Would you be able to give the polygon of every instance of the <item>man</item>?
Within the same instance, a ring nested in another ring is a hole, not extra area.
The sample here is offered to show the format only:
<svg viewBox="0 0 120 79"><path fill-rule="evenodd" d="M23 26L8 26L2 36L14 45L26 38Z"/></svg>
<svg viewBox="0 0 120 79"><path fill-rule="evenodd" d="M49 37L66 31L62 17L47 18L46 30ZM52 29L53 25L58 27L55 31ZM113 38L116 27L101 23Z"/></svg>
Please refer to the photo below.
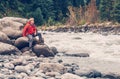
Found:
<svg viewBox="0 0 120 79"><path fill-rule="evenodd" d="M41 33L39 33L38 34L37 29L34 23L34 18L30 18L24 27L23 32L23 37L26 37L27 35L29 43L29 48L31 51L33 40L33 38L36 36L40 37L39 38L40 43L42 43L42 38Z"/></svg>

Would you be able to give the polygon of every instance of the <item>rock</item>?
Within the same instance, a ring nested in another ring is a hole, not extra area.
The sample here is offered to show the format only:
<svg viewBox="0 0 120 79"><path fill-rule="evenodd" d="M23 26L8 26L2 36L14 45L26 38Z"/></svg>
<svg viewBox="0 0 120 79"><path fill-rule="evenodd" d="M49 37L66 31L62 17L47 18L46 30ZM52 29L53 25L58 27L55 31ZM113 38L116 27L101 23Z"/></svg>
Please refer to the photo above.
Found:
<svg viewBox="0 0 120 79"><path fill-rule="evenodd" d="M40 55L44 55L45 57L54 56L53 52L52 52L48 46L44 44L45 45L38 45L38 44L33 47L33 51L39 58Z"/></svg>
<svg viewBox="0 0 120 79"><path fill-rule="evenodd" d="M28 51L24 52L21 54L24 56L36 56L35 53Z"/></svg>
<svg viewBox="0 0 120 79"><path fill-rule="evenodd" d="M5 79L5 75L0 73L0 79Z"/></svg>
<svg viewBox="0 0 120 79"><path fill-rule="evenodd" d="M76 53L74 54L64 54L67 56L80 57L89 57L89 54L87 53Z"/></svg>
<svg viewBox="0 0 120 79"><path fill-rule="evenodd" d="M58 52L56 47L55 47L50 47L50 49L54 54L55 56Z"/></svg>
<svg viewBox="0 0 120 79"><path fill-rule="evenodd" d="M16 38L15 45L16 47L21 50L22 49L26 47L30 47L29 46L28 38L26 37L21 37L17 39ZM38 40L34 38L33 41L33 46L38 43Z"/></svg>
<svg viewBox="0 0 120 79"><path fill-rule="evenodd" d="M16 38L15 45L18 49L21 49L29 46L28 38L26 37L21 37L17 39Z"/></svg>
<svg viewBox="0 0 120 79"><path fill-rule="evenodd" d="M9 20L3 20L2 18L2 23L1 21L2 27L6 28L4 27L9 27L13 28L17 30L20 30L21 28L21 27L25 26L21 23Z"/></svg>
<svg viewBox="0 0 120 79"><path fill-rule="evenodd" d="M28 20L24 18L12 17L4 17L3 20L7 20L5 19L10 20L24 24L28 21Z"/></svg>
<svg viewBox="0 0 120 79"><path fill-rule="evenodd" d="M5 28L1 31L4 33L11 39L16 39L22 36L22 31L13 29L10 27L6 27L8 28ZM9 30L8 31L8 29L9 29Z"/></svg>
<svg viewBox="0 0 120 79"><path fill-rule="evenodd" d="M56 76L60 76L60 73L56 72L46 72L45 76L46 74L46 76L55 77Z"/></svg>
<svg viewBox="0 0 120 79"><path fill-rule="evenodd" d="M16 72L19 73L24 73L28 74L32 71L26 69L26 66L16 66L15 69Z"/></svg>
<svg viewBox="0 0 120 79"><path fill-rule="evenodd" d="M16 55L20 55L21 53L15 46L8 44L0 42L0 55L11 55L12 54Z"/></svg>
<svg viewBox="0 0 120 79"><path fill-rule="evenodd" d="M28 78L25 79L44 79L46 78L38 77L30 77Z"/></svg>
<svg viewBox="0 0 120 79"><path fill-rule="evenodd" d="M102 77L102 76L101 72L94 70L90 70L82 72L81 70L79 71L80 70L76 71L75 70L75 74L79 75L80 76L84 76L88 78L93 78Z"/></svg>
<svg viewBox="0 0 120 79"><path fill-rule="evenodd" d="M36 44L44 44L44 38L42 38L41 43L40 42L39 37L37 35L34 39L34 42L33 40L34 46Z"/></svg>
<svg viewBox="0 0 120 79"><path fill-rule="evenodd" d="M15 69L18 73L23 73L21 72L28 74L32 73L31 72L34 68L35 67L31 64L29 64L25 66L16 66Z"/></svg>
<svg viewBox="0 0 120 79"><path fill-rule="evenodd" d="M25 73L20 73L20 76L23 78L29 76Z"/></svg>
<svg viewBox="0 0 120 79"><path fill-rule="evenodd" d="M83 78L79 76L73 74L67 73L66 73L62 75L61 78L62 79L85 79L87 78Z"/></svg>
<svg viewBox="0 0 120 79"><path fill-rule="evenodd" d="M5 62L4 67L10 69L8 70L13 70L14 69L14 65L11 63L6 63Z"/></svg>
<svg viewBox="0 0 120 79"><path fill-rule="evenodd" d="M24 25L26 23L27 19L20 18L12 17L5 17L0 20L1 26L5 28L6 27L10 27L14 29L21 30L21 29Z"/></svg>
<svg viewBox="0 0 120 79"><path fill-rule="evenodd" d="M11 62L14 66L21 65L23 64L23 59L15 59Z"/></svg>
<svg viewBox="0 0 120 79"><path fill-rule="evenodd" d="M12 44L12 43L6 34L2 32L0 32L0 42L11 44Z"/></svg>
<svg viewBox="0 0 120 79"><path fill-rule="evenodd" d="M35 76L40 77L46 77L46 75L40 71L37 71L35 74Z"/></svg>
<svg viewBox="0 0 120 79"><path fill-rule="evenodd" d="M21 49L22 54L23 53L27 51L29 51L29 47L24 47L26 48Z"/></svg>
<svg viewBox="0 0 120 79"><path fill-rule="evenodd" d="M43 70L44 73L49 72L57 72L62 74L66 72L66 68L61 64L55 63L41 63L40 66L40 70Z"/></svg>

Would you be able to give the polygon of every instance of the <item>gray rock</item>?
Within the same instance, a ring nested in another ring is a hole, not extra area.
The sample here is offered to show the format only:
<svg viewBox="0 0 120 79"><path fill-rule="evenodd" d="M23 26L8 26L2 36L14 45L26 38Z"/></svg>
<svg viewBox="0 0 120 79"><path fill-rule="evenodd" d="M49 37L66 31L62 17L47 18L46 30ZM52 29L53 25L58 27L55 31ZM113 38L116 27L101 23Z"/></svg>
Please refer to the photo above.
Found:
<svg viewBox="0 0 120 79"><path fill-rule="evenodd" d="M35 67L31 64L29 64L25 66L16 66L15 69L18 73L22 73L22 72L27 74L31 74L31 72L34 68Z"/></svg>
<svg viewBox="0 0 120 79"><path fill-rule="evenodd" d="M0 42L11 44L12 44L12 43L6 34L2 32L0 32Z"/></svg>
<svg viewBox="0 0 120 79"><path fill-rule="evenodd" d="M56 76L60 76L60 73L56 72L46 72L45 76L46 74L46 76L55 77Z"/></svg>
<svg viewBox="0 0 120 79"><path fill-rule="evenodd" d="M2 27L10 27L14 29L21 30L21 29L24 25L26 23L27 19L20 18L14 17L5 17L1 19L0 22Z"/></svg>
<svg viewBox="0 0 120 79"><path fill-rule="evenodd" d="M12 70L14 69L14 65L11 63L6 63L5 62L4 67L9 69Z"/></svg>
<svg viewBox="0 0 120 79"><path fill-rule="evenodd" d="M11 39L16 39L22 36L22 31L13 29L14 28L8 27L6 28L5 28L1 31L4 33ZM9 30L8 31L8 29L9 29Z"/></svg>
<svg viewBox="0 0 120 79"><path fill-rule="evenodd" d="M0 55L12 55L10 54L20 55L21 54L20 50L18 50L15 46L8 44L0 42Z"/></svg>
<svg viewBox="0 0 120 79"><path fill-rule="evenodd" d="M56 47L50 47L51 51L56 55L58 52Z"/></svg>
<svg viewBox="0 0 120 79"><path fill-rule="evenodd" d="M79 57L89 57L89 54L87 53L76 53L74 54L65 54L66 56Z"/></svg>
<svg viewBox="0 0 120 79"><path fill-rule="evenodd" d="M45 57L54 56L53 51L52 53L50 49L47 45L43 44L45 45L38 45L38 44L33 47L33 51L39 58L40 55L44 55Z"/></svg>
<svg viewBox="0 0 120 79"><path fill-rule="evenodd" d="M28 39L27 37L21 37L17 39L16 38L15 45L18 49L21 49L29 46Z"/></svg>
<svg viewBox="0 0 120 79"><path fill-rule="evenodd" d="M40 66L40 70L43 70L44 73L49 72L57 72L62 74L66 72L66 68L61 64L55 63L41 63Z"/></svg>
<svg viewBox="0 0 120 79"><path fill-rule="evenodd" d="M62 75L61 78L62 79L87 79L73 74L67 73L66 73Z"/></svg>

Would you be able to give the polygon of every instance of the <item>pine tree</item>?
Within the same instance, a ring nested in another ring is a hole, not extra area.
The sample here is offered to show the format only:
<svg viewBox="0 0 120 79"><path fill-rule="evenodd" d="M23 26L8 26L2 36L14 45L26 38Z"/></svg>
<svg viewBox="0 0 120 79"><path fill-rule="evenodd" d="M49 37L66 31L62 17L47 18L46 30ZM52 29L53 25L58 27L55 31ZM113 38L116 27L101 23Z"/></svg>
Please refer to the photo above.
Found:
<svg viewBox="0 0 120 79"><path fill-rule="evenodd" d="M45 22L44 21L43 17L40 7L38 7L33 14L32 14L35 19L35 21L37 25L41 25Z"/></svg>
<svg viewBox="0 0 120 79"><path fill-rule="evenodd" d="M100 16L101 20L107 21L105 20L110 21L111 20L113 15L112 16L113 8L113 0L101 0L100 5Z"/></svg>
<svg viewBox="0 0 120 79"><path fill-rule="evenodd" d="M114 8L114 13L113 11L114 15L114 20L120 23L120 0L116 0Z"/></svg>

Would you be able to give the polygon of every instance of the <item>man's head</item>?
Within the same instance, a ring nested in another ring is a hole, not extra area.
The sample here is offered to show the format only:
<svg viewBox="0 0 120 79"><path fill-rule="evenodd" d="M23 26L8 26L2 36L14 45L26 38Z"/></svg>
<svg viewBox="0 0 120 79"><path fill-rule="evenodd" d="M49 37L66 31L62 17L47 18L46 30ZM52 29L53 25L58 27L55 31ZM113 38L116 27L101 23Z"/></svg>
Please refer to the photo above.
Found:
<svg viewBox="0 0 120 79"><path fill-rule="evenodd" d="M34 24L34 18L30 18L28 21L32 24Z"/></svg>

